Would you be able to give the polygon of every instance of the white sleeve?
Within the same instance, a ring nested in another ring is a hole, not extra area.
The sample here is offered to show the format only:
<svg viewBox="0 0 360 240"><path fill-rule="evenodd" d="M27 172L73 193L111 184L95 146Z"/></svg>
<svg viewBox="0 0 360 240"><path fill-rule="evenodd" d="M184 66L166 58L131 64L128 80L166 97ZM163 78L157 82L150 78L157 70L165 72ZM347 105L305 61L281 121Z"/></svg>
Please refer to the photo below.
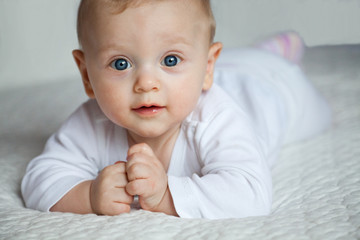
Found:
<svg viewBox="0 0 360 240"><path fill-rule="evenodd" d="M228 218L239 218L243 217L269 214L271 208L272 198L272 188L271 173L269 165L266 159L269 150L265 149L258 136L255 135L252 125L244 112L238 111L235 112L233 107L222 106L224 110L220 112L209 122L198 127L196 131L195 140L198 145L196 151L198 156L202 162L201 174L194 174L189 177L179 177L169 176L169 186L177 212L181 217L188 218L207 218L211 219Z"/></svg>
<svg viewBox="0 0 360 240"><path fill-rule="evenodd" d="M29 164L21 186L22 193L26 206L30 208L42 211L48 211L57 202L70 190L78 184L86 180L94 179L98 173L98 169L95 161L97 153L96 138L93 123L90 116L92 114L89 108L89 104L85 104L74 113L70 117L55 134L50 137L42 154L32 160Z"/></svg>

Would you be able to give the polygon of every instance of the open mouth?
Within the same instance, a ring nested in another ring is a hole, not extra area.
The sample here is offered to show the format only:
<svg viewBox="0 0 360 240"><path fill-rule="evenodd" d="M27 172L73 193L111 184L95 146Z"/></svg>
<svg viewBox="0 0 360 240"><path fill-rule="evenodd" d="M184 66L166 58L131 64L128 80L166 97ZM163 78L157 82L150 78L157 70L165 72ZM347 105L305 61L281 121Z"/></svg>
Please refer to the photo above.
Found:
<svg viewBox="0 0 360 240"><path fill-rule="evenodd" d="M154 105L151 105L147 106L143 106L136 108L135 108L132 110L141 115L153 115L158 113L162 111L165 107L161 106Z"/></svg>

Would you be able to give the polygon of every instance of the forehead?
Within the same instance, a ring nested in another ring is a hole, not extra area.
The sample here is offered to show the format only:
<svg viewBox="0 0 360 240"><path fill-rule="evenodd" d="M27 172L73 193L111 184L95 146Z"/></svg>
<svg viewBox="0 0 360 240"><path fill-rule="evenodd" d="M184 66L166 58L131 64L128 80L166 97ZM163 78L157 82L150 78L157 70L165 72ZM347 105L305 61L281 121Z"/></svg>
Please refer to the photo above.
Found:
<svg viewBox="0 0 360 240"><path fill-rule="evenodd" d="M207 29L208 21L204 11L202 11L200 1L188 0L173 0L169 1L161 0L155 0L153 1L141 1L136 4L132 4L120 12L115 8L113 4L97 6L92 17L86 26L88 34L87 39L95 39L99 40L108 36L105 32L116 34L124 41L127 36L129 41L139 36L140 32L142 36L146 36L152 33L156 33L159 37L185 41L187 37L193 37L201 32L204 36L203 30Z"/></svg>
<svg viewBox="0 0 360 240"><path fill-rule="evenodd" d="M134 13L139 13L146 8L150 9L154 9L162 8L165 12L165 10L170 11L175 15L179 17L191 17L204 20L205 12L201 0L123 0L100 0L96 2L94 16L88 16L95 20L105 15L117 15L122 14L130 11ZM104 1L107 3L100 4ZM151 12L148 13L150 16Z"/></svg>
<svg viewBox="0 0 360 240"><path fill-rule="evenodd" d="M204 12L207 7L208 4L204 4L208 1L200 0L84 0L84 3L85 1L87 6L85 9L89 10L94 9L101 10L105 9L114 14L119 14L129 8L134 8L139 7L143 5L150 4L154 4L164 2L170 2L181 3L187 6L192 8L196 7L201 7Z"/></svg>
<svg viewBox="0 0 360 240"><path fill-rule="evenodd" d="M138 1L134 0L130 1L95 0L93 4L88 6L87 14L84 14L85 19L81 30L84 38L82 40L101 35L104 30L117 31L125 31L130 29L136 22L138 28L141 27L143 32L154 27L158 30L176 28L181 31L189 27L198 28L201 26L209 26L209 20L201 4L202 4L200 0L156 0ZM115 29L106 29L113 24L117 22L118 27ZM118 25L121 21L122 26Z"/></svg>

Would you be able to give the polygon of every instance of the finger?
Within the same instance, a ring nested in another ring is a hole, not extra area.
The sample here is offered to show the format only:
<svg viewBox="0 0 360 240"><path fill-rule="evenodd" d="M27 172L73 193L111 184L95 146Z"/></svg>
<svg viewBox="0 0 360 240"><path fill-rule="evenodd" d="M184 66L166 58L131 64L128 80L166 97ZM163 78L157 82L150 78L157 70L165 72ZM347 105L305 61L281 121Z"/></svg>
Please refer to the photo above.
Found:
<svg viewBox="0 0 360 240"><path fill-rule="evenodd" d="M116 203L131 204L133 201L133 196L131 195L127 192L125 187L121 188L117 188L112 191L112 195L113 197L112 201Z"/></svg>
<svg viewBox="0 0 360 240"><path fill-rule="evenodd" d="M145 179L150 177L151 175L151 167L147 164L145 164L141 162L131 162L126 167L127 174L127 178L129 182L138 179Z"/></svg>
<svg viewBox="0 0 360 240"><path fill-rule="evenodd" d="M115 187L119 188L124 187L127 185L128 181L127 175L123 173L119 173L121 174L117 174L112 177L114 179L112 179L115 184Z"/></svg>
<svg viewBox="0 0 360 240"><path fill-rule="evenodd" d="M128 157L128 161L125 166L127 175L129 181L133 180L137 178L145 178L149 176L149 170L151 169L151 165L153 161L153 159L149 156L142 153L137 152Z"/></svg>
<svg viewBox="0 0 360 240"><path fill-rule="evenodd" d="M127 155L130 156L135 153L142 153L150 156L154 155L153 150L152 151L151 147L144 143L139 143L141 144L136 144L134 145L129 148L128 153Z"/></svg>
<svg viewBox="0 0 360 240"><path fill-rule="evenodd" d="M125 165L126 171L127 171L128 166L135 163L142 163L146 164L150 162L152 157L148 155L141 152L137 152L130 155L127 157L127 161Z"/></svg>
<svg viewBox="0 0 360 240"><path fill-rule="evenodd" d="M123 203L113 202L108 212L102 213L105 215L113 216L118 215L125 213L129 213L131 209L130 204Z"/></svg>
<svg viewBox="0 0 360 240"><path fill-rule="evenodd" d="M151 182L147 179L138 179L128 183L126 186L126 190L128 194L132 195L136 195L143 196L150 190L151 191L153 190L154 186L155 185L148 182ZM152 184L153 186L151 186Z"/></svg>
<svg viewBox="0 0 360 240"><path fill-rule="evenodd" d="M127 193L125 188L119 188L113 187L108 189L104 192L98 192L92 193L90 201L93 209L95 213L105 215L117 215L126 212L130 212L130 206L125 206L131 204L134 198Z"/></svg>
<svg viewBox="0 0 360 240"><path fill-rule="evenodd" d="M125 173L126 171L126 169L125 165L126 167L126 162L124 161L117 161L117 163L116 161L114 165L113 165L116 170L121 173Z"/></svg>
<svg viewBox="0 0 360 240"><path fill-rule="evenodd" d="M125 174L126 172L126 164L124 161L123 163L113 164L115 165L110 165L101 170L101 172L100 172L102 175L109 176L120 174Z"/></svg>

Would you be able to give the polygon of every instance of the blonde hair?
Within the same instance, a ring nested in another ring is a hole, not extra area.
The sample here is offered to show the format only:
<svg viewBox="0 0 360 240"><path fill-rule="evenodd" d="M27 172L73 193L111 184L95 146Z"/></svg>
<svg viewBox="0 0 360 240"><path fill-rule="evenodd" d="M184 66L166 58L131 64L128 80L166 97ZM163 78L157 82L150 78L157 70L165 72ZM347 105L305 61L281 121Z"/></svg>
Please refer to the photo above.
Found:
<svg viewBox="0 0 360 240"><path fill-rule="evenodd" d="M97 0L81 0L78 10L77 21L77 33L79 44L82 45L83 38L85 34L84 33L84 26L86 25L85 21L95 15L96 9L104 6L110 9L111 13L115 14L119 14L126 10L127 8L132 7L136 7L150 0L101 0L103 1ZM214 39L216 28L216 24L214 16L212 11L211 6L210 0L189 0L192 1L200 1L202 7L206 16L208 17L209 21L210 39L210 43L212 43ZM163 0L155 0L158 1L165 1Z"/></svg>

